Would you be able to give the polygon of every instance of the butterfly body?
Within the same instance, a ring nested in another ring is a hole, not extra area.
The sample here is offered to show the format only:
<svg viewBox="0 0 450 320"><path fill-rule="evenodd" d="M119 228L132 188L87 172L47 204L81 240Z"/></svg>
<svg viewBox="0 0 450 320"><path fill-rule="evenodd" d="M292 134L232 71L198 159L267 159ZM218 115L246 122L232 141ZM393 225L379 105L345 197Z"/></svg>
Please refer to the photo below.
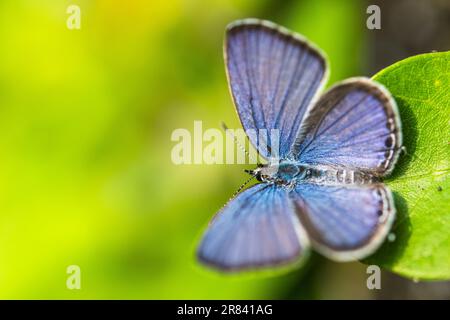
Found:
<svg viewBox="0 0 450 320"><path fill-rule="evenodd" d="M319 96L328 76L328 63L323 52L303 37L271 22L255 19L245 19L229 24L223 49L230 90L241 123L250 141L267 163L247 172L260 182L237 194L212 219L199 245L197 254L200 261L221 270L236 271L282 265L302 260L310 247L334 261L350 261L364 258L373 253L384 241L395 219L395 209L393 195L382 179L391 173L398 158L402 143L401 125L396 104L387 89L368 78L361 77L348 79L335 85ZM252 134L256 131L265 132L275 129L278 134L264 139L265 135Z"/></svg>
<svg viewBox="0 0 450 320"><path fill-rule="evenodd" d="M254 175L257 180L266 183L273 183L291 188L293 185L304 183L309 183L331 185L348 185L352 184L359 185L369 184L382 181L379 178L369 173L358 170L354 170L346 168L339 168L331 166L319 165L314 165L304 164L285 160L281 160L279 164L270 164L262 166L249 172Z"/></svg>

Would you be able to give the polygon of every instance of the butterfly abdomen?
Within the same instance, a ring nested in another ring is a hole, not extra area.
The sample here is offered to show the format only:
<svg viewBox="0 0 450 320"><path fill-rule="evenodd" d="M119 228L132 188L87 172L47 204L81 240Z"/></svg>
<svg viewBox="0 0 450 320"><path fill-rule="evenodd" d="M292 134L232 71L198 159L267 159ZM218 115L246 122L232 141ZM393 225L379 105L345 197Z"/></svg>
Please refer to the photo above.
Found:
<svg viewBox="0 0 450 320"><path fill-rule="evenodd" d="M319 166L285 162L275 166L264 167L263 172L268 173L265 177L265 182L274 182L278 184L292 185L294 183L308 183L334 185L341 185L354 184L358 185L375 183L381 181L378 177L360 170L354 170L321 165Z"/></svg>
<svg viewBox="0 0 450 320"><path fill-rule="evenodd" d="M356 185L374 183L379 181L378 178L370 174L360 171L348 169L344 169L329 167L319 166L321 167L311 166L306 166L305 173L301 178L300 176L299 182L303 182L321 184L339 185L346 184L358 184Z"/></svg>

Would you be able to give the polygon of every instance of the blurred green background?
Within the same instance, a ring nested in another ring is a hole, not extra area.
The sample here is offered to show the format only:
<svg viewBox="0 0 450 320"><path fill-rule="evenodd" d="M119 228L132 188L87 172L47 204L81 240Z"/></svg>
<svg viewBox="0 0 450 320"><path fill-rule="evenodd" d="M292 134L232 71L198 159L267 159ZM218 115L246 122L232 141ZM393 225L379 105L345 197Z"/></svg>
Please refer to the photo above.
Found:
<svg viewBox="0 0 450 320"><path fill-rule="evenodd" d="M133 1L105 0L66 1L3 0L0 6L0 298L160 299L257 298L370 298L373 294L367 289L365 266L358 263L336 264L314 255L302 270L275 276L224 276L202 268L194 259L196 242L207 222L246 178L239 165L174 165L169 155L174 144L169 138L175 128L193 129L193 120L202 120L204 129L216 127L222 119L231 127L238 129L239 125L228 91L222 57L222 43L225 26L234 19L253 17L269 19L301 33L317 44L328 54L332 70L329 84L349 76L367 75L369 42L365 25L367 3L357 0L273 1L194 1ZM81 7L81 30L69 30L66 26L67 8L71 3ZM66 268L73 263L81 267L81 290L68 290Z"/></svg>

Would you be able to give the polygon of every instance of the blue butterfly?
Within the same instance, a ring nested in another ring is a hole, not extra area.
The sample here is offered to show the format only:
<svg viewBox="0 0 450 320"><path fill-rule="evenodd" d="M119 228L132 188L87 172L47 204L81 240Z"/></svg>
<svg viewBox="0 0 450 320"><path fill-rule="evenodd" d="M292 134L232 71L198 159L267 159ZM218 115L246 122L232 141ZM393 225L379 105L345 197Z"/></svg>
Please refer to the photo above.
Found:
<svg viewBox="0 0 450 320"><path fill-rule="evenodd" d="M395 218L395 208L391 191L380 181L393 170L402 145L401 125L395 101L383 86L367 78L351 78L337 84L320 96L318 95L328 78L327 60L321 51L301 36L271 22L254 19L244 19L230 24L227 29L224 51L227 74L232 96L244 130L279 130L279 143L268 138L262 141L259 135L248 135L249 139L267 163L248 172L260 182L240 193L220 210L210 223L199 245L197 255L201 262L225 271L235 271L295 263L305 257L310 247L332 260L345 261L361 259L373 253L385 239ZM276 156L271 148L278 143Z"/></svg>

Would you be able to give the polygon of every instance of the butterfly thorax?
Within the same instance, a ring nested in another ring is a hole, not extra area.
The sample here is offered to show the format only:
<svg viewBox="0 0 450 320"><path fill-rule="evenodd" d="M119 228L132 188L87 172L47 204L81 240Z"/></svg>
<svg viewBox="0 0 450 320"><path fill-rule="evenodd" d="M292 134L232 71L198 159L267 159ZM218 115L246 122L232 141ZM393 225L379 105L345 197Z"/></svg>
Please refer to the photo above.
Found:
<svg viewBox="0 0 450 320"><path fill-rule="evenodd" d="M295 162L283 161L282 162L269 164L261 166L251 172L260 182L273 183L281 185L291 186L300 183L309 183L334 185L345 184L366 184L376 182L380 180L372 174L358 170L354 170L347 168L340 168L332 166L303 164Z"/></svg>

